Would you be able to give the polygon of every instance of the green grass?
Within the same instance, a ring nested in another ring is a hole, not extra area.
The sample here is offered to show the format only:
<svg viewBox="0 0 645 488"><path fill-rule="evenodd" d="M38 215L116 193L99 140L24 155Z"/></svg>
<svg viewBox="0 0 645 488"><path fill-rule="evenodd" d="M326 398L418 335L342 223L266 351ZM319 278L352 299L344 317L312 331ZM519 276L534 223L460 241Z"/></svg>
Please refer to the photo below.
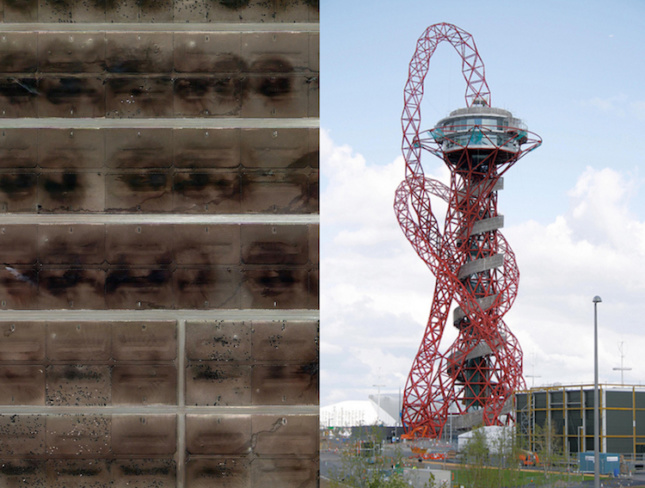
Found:
<svg viewBox="0 0 645 488"><path fill-rule="evenodd" d="M460 468L452 470L453 476L453 486L489 486L512 487L521 486L532 483L538 486L557 481L580 482L580 481L593 479L594 477L577 473L566 473L550 472L547 477L543 471L534 470L502 469L491 467L489 468ZM480 483L475 483L477 479Z"/></svg>

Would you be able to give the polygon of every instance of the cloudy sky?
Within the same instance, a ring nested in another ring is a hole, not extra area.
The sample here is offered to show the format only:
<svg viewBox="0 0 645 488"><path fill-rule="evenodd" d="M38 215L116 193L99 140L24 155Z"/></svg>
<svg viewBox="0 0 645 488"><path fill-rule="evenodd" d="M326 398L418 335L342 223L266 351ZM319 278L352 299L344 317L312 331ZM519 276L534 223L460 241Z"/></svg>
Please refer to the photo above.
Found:
<svg viewBox="0 0 645 488"><path fill-rule="evenodd" d="M498 211L506 217L503 232L516 254L521 276L518 298L505 320L523 347L527 385L593 383L593 296L600 295L603 301L599 306L600 382L620 384L620 342L624 343L625 383L645 384L645 321L642 316L645 293L645 154L640 150L645 140L645 3L639 0L597 1L456 1L413 0L357 2L325 0L322 12L321 166L321 406L345 400L363 400L377 391L397 393L402 389L423 334L433 294L434 278L400 231L392 209L394 191L403 178L400 117L403 106L403 88L417 39L430 24L449 21L472 34L484 63L493 105L511 111L545 140L542 146L522 159L505 175L505 189L499 193ZM432 58L422 106L422 127L431 128L452 110L465 105L460 58L449 44L443 43ZM422 162L427 176L446 181L448 173L440 160L425 152ZM444 346L451 345L456 334L447 328Z"/></svg>

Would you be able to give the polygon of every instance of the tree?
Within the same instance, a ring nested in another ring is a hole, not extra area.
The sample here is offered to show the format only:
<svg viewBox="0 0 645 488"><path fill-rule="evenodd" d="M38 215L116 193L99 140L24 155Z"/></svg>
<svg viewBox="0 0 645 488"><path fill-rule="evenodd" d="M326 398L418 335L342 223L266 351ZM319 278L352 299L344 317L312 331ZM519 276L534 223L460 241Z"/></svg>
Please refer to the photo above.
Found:
<svg viewBox="0 0 645 488"><path fill-rule="evenodd" d="M381 457L362 456L356 449L348 448L343 454L341 468L331 476L331 486L337 488L410 488L410 484L406 479L402 470L396 468L402 465L402 455L400 449L395 450L395 458L387 458L387 462ZM430 480L426 482L423 488L436 488L434 477L431 475Z"/></svg>
<svg viewBox="0 0 645 488"><path fill-rule="evenodd" d="M546 421L542 426L536 425L534 431L534 441L536 453L538 454L540 462L544 469L545 476L549 476L550 469L557 461L561 460L563 456L562 451L562 445L561 438L556 435L556 431L553 425L548 425Z"/></svg>
<svg viewBox="0 0 645 488"><path fill-rule="evenodd" d="M490 452L485 431L481 426L471 431L471 436L463 450L464 460L468 466L467 477L466 483L473 488L487 488L494 485L493 471L488 468Z"/></svg>

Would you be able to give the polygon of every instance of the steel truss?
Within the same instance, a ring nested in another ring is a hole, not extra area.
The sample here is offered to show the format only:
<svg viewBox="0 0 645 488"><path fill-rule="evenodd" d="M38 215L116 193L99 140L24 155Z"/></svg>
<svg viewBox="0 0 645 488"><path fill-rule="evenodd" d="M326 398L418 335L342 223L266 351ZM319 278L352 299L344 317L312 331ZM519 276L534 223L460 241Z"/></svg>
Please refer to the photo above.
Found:
<svg viewBox="0 0 645 488"><path fill-rule="evenodd" d="M471 35L451 24L441 23L429 27L419 39L409 69L409 76L404 92L405 104L402 117L403 138L402 149L405 161L405 178L396 191L394 207L401 228L417 253L436 277L435 290L425 334L409 374L404 393L402 419L409 437L440 437L449 412L461 414L481 410L485 426L509 422L509 417L502 418L502 408L514 391L525 387L522 375L522 350L503 319L516 298L519 275L514 253L499 230L504 223L497 211L497 192L502 186L502 175L521 157L541 144L539 137L527 131L506 111L490 108L490 91L485 79L484 66ZM509 123L457 125L450 123L425 132L420 129L424 80L427 74L429 62L438 44L446 40L461 56L463 74L467 85L465 97L467 107L481 110ZM425 150L443 159L451 171L450 186L424 176L420 155ZM452 323L458 330L458 337L450 347L439 348L453 300L457 305ZM447 208L442 230L432 210L432 199L445 201Z"/></svg>

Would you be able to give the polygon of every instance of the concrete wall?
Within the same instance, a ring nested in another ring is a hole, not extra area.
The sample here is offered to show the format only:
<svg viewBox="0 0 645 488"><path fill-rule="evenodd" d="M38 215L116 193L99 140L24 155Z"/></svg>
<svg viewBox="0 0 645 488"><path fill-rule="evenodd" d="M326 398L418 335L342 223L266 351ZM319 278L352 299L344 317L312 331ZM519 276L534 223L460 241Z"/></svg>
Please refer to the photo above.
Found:
<svg viewBox="0 0 645 488"><path fill-rule="evenodd" d="M0 0L0 395L0 486L114 486L203 487L317 486L318 444L318 103L319 55L318 2L303 0Z"/></svg>

